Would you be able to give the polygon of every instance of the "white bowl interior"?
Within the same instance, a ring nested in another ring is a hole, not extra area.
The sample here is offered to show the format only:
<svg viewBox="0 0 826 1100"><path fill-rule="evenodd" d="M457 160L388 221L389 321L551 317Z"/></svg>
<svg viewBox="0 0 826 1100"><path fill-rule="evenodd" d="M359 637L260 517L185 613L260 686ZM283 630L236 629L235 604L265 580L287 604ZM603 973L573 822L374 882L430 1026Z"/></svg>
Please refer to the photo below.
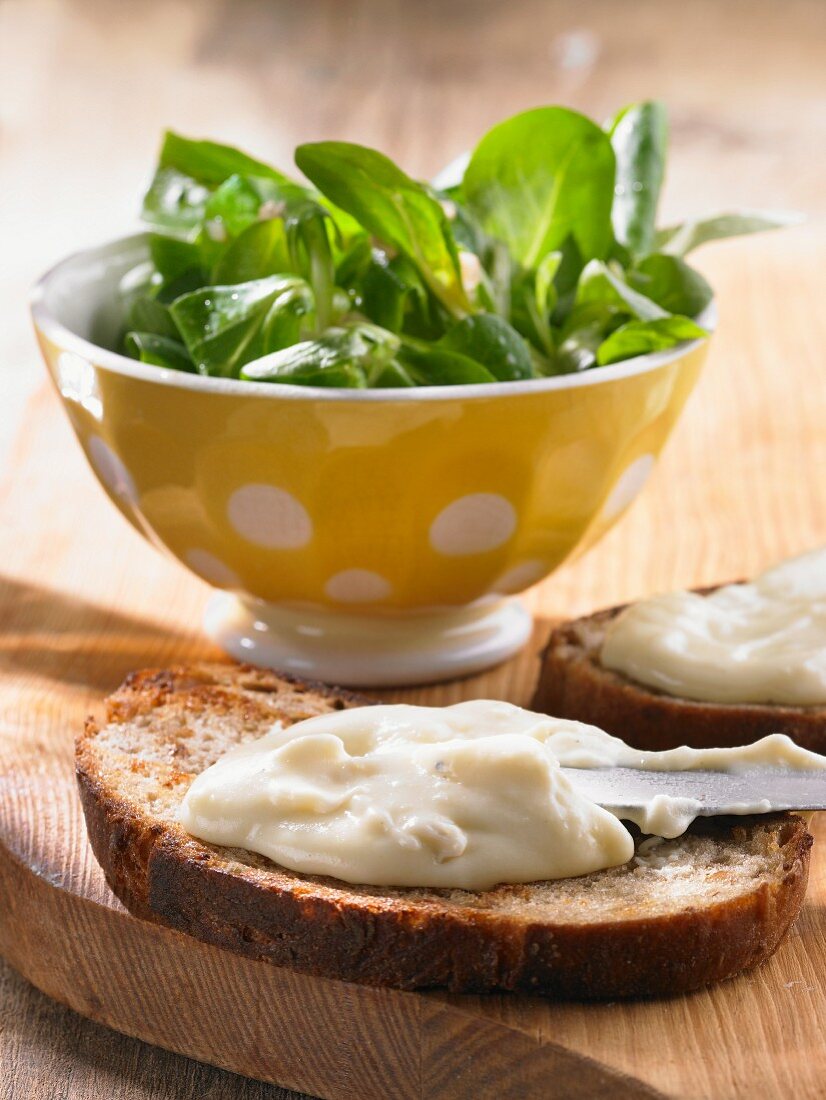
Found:
<svg viewBox="0 0 826 1100"><path fill-rule="evenodd" d="M87 252L75 254L60 265L59 277L47 277L41 284L41 302L48 314L73 334L98 346L109 348L116 346L123 325L124 311L120 287L121 280L128 271L147 259L146 235L141 235L114 242Z"/></svg>

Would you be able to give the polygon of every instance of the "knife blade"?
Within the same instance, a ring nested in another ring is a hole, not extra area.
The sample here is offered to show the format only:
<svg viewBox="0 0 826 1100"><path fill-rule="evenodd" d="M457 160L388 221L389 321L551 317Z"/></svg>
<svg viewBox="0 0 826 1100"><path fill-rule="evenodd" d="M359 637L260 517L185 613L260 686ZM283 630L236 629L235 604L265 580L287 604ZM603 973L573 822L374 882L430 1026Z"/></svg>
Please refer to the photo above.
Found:
<svg viewBox="0 0 826 1100"><path fill-rule="evenodd" d="M723 772L707 770L662 771L617 767L587 769L563 767L562 771L583 795L620 817L623 811L644 810L657 795L694 800L700 804L696 811L698 816L765 813L789 810L813 811L826 809L826 770L799 770L760 767L734 772Z"/></svg>

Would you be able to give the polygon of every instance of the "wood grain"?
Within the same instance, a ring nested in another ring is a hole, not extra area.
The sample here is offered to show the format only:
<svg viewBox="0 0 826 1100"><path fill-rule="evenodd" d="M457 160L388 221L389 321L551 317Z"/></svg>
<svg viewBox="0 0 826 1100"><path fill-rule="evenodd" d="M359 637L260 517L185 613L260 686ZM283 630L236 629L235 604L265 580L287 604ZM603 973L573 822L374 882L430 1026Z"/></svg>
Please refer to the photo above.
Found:
<svg viewBox="0 0 826 1100"><path fill-rule="evenodd" d="M0 454L8 457L0 498L0 851L5 887L0 902L0 949L38 984L90 1015L134 1031L134 1005L120 1000L104 960L114 951L155 1009L140 1019L144 1035L205 1059L226 1061L236 1039L253 1058L268 1043L284 1053L278 1079L325 1095L536 1096L646 1095L709 1097L820 1097L826 1061L822 1036L826 867L815 845L810 900L786 947L766 967L717 989L672 1002L606 1006L557 1006L516 998L417 997L314 984L297 999L291 975L258 966L243 975L221 953L129 919L108 891L87 849L71 777L71 736L130 668L214 655L198 631L207 589L141 542L103 499L51 395L36 389L42 376L25 318L25 297L30 280L61 253L124 231L163 125L234 140L288 165L297 140L336 136L381 145L422 176L436 170L498 117L538 102L562 101L600 116L636 96L663 95L671 104L674 154L665 217L736 205L796 206L814 215L807 226L784 234L707 249L698 262L718 290L722 319L708 369L645 495L601 545L529 594L538 621L532 644L520 658L476 680L393 696L441 703L480 694L527 702L535 676L535 655L551 621L669 586L709 583L754 571L776 557L826 541L826 338L822 150L826 142L823 72L826 6L817 1L715 0L583 0L574 7L559 0L424 0L416 5L397 0L150 0L118 6L99 0L5 0L0 7L0 166L4 253L0 283ZM53 1006L4 969L0 974L0 1098L281 1097L283 1093L124 1039ZM235 991L236 1013L215 1042L176 1032L175 997L208 995L217 980ZM338 1045L326 1055L317 1037L326 1013L334 1013ZM407 1084L390 1086L380 1053L389 1043ZM379 1050L364 1022L392 1032Z"/></svg>
<svg viewBox="0 0 826 1100"><path fill-rule="evenodd" d="M0 1031L4 1052L0 1062L0 1100L17 1100L24 1095L51 1100L99 1100L103 1096L118 1100L235 1100L301 1100L298 1094L278 1087L240 1077L119 1034L109 1028L82 1017L37 991L6 963L0 960Z"/></svg>

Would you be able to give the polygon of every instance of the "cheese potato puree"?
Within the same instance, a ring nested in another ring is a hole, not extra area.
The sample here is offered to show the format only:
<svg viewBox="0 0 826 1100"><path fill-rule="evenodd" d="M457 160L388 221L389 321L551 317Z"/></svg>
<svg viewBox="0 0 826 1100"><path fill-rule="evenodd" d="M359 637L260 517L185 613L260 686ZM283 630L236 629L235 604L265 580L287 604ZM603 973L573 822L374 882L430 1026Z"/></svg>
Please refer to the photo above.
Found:
<svg viewBox="0 0 826 1100"><path fill-rule="evenodd" d="M183 802L179 821L188 832L206 842L255 851L296 872L331 876L347 882L367 885L482 890L499 883L520 883L577 876L625 863L635 855L632 836L617 818L578 792L560 767L626 766L673 770L689 768L727 769L765 765L803 768L826 767L826 759L799 748L785 736L775 735L745 748L640 752L595 727L536 714L503 701L477 700L442 708L402 705L378 705L334 711L285 727L277 724L265 736L231 750L195 779ZM658 796L653 812L640 815L640 827L655 822L660 836L678 836L696 815L684 800Z"/></svg>
<svg viewBox="0 0 826 1100"><path fill-rule="evenodd" d="M608 627L599 658L603 666L647 686L680 698L715 703L809 706L826 705L826 547L780 563L748 583L723 586L707 595L683 591L654 596L627 607Z"/></svg>

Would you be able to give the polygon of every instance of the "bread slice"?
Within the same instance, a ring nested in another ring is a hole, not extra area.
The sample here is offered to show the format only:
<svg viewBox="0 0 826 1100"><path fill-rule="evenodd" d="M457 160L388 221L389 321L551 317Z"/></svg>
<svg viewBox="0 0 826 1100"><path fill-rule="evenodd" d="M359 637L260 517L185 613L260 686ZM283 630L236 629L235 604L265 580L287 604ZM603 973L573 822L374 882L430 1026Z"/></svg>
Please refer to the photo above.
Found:
<svg viewBox="0 0 826 1100"><path fill-rule="evenodd" d="M105 724L89 721L77 744L77 773L91 844L113 890L133 913L250 957L326 977L405 988L444 987L454 991L518 990L572 998L613 998L687 991L729 976L772 955L799 911L805 894L811 838L801 817L788 814L707 822L675 841L641 841L636 859L625 866L573 879L496 888L480 893L451 890L356 887L333 879L294 874L255 854L201 843L184 832L175 817L191 779L233 745L262 735L277 718L288 723L319 713L370 701L246 666L204 666L134 673L108 701Z"/></svg>
<svg viewBox="0 0 826 1100"><path fill-rule="evenodd" d="M803 747L819 753L826 753L826 707L802 707L777 705L706 703L675 697L636 682L601 665L600 655L608 624L625 609L626 604L568 622L554 630L541 657L539 679L532 706L537 711L594 725L644 750L664 750L686 744L698 748L749 744L771 733L785 733ZM703 595L714 589L697 589Z"/></svg>

